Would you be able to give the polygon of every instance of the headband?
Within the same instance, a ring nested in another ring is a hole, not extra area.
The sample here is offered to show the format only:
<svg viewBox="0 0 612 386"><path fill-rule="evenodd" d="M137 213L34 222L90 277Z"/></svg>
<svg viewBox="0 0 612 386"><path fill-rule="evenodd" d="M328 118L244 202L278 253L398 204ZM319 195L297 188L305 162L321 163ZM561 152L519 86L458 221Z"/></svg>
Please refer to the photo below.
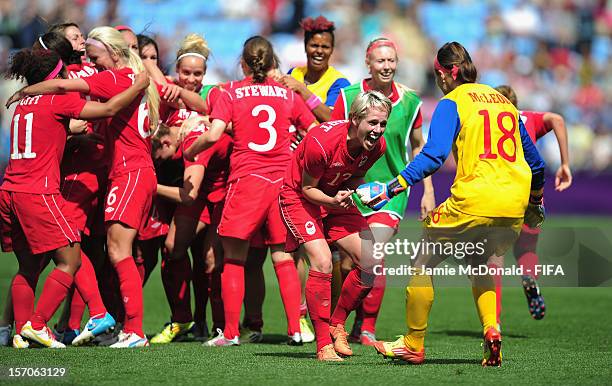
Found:
<svg viewBox="0 0 612 386"><path fill-rule="evenodd" d="M43 48L43 49L48 50L49 50L47 46L45 45L43 41L42 36L39 36L38 40L40 44Z"/></svg>
<svg viewBox="0 0 612 386"><path fill-rule="evenodd" d="M44 79L44 80L48 80L53 79L56 77L63 67L63 62L60 58L56 66Z"/></svg>
<svg viewBox="0 0 612 386"><path fill-rule="evenodd" d="M87 44L95 46L101 49L107 50L107 48L105 44L99 40L92 38L88 38L85 42L85 44Z"/></svg>
<svg viewBox="0 0 612 386"><path fill-rule="evenodd" d="M434 59L434 67L435 69L444 73L450 73L454 81L458 78L457 77L459 69L456 65L453 64L452 70L449 70L442 66L440 64L436 56Z"/></svg>
<svg viewBox="0 0 612 386"><path fill-rule="evenodd" d="M177 57L176 62L180 61L183 58L189 56L194 56L202 59L206 62L207 61L207 57L198 53L192 52L187 52Z"/></svg>
<svg viewBox="0 0 612 386"><path fill-rule="evenodd" d="M133 32L133 30L129 27L125 25L118 25L114 27L117 31L128 31Z"/></svg>
<svg viewBox="0 0 612 386"><path fill-rule="evenodd" d="M384 47L389 47L393 48L397 53L397 49L395 45L392 40L386 39L381 39L375 41L371 43L367 49L366 53L366 57L369 56L372 51L377 48Z"/></svg>

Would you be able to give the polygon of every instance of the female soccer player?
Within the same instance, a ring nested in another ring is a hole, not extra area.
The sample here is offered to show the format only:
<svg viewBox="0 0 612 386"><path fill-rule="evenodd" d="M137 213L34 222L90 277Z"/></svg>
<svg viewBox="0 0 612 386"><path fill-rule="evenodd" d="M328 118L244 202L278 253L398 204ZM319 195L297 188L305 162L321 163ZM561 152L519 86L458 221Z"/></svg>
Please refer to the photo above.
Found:
<svg viewBox="0 0 612 386"><path fill-rule="evenodd" d="M216 103L210 116L212 127L197 139L185 152L186 159L193 159L201 151L211 146L218 141L229 124L233 126L234 147L230 160L229 186L221 220L218 229L224 251L224 265L222 277L222 295L225 312L225 331L205 344L212 346L230 346L239 344L239 329L240 313L244 295L244 267L251 237L260 229L266 228L271 244L271 252L288 321L289 344L301 344L299 321L299 283L292 257L284 252L285 229L281 219L277 202L283 174L291 158L290 144L291 138L290 126L307 130L314 124L314 117L309 111L301 109L296 94L267 76L267 72L274 67L274 55L271 43L261 36L253 36L245 42L241 59L241 65L246 78L231 84Z"/></svg>
<svg viewBox="0 0 612 386"><path fill-rule="evenodd" d="M156 187L156 182L151 155L150 133L157 125L158 119L159 96L154 85L150 83L146 93L140 100L136 100L113 117L105 134L106 146L110 159L109 184L106 199L105 215L108 255L119 277L121 294L125 305L126 317L123 332L119 337L119 341L110 347L138 347L149 345L142 329L143 310L141 280L132 256L132 245L138 231L146 221ZM131 86L136 73L144 71L143 63L137 54L129 50L120 33L111 27L98 27L91 31L86 42L87 55L97 68L104 71L87 78L52 80L24 88L21 93L25 95L47 94L70 91L77 91L103 100L107 99Z"/></svg>
<svg viewBox="0 0 612 386"><path fill-rule="evenodd" d="M20 336L48 347L61 348L66 347L55 340L46 325L74 282L79 292L89 306L91 317L86 330L92 337L105 331L114 325L114 320L106 311L99 294L95 275L90 262L80 249L80 236L72 220L73 213L68 211L63 198L59 193L60 181L60 164L67 133L68 118L95 119L113 116L129 105L148 84L148 79L140 75L133 85L106 103L88 102L75 93L44 95L35 93L28 97L28 92L17 93L24 98L11 98L7 104L20 100L12 119L11 137L11 156L0 191L0 225L3 233L2 246L4 251L15 250L19 263L19 271L15 277L11 287L17 331L13 344L17 347L28 347ZM14 55L9 73L14 78L25 78L31 88L43 81L65 76L64 64L55 52L46 50L31 51L26 49ZM56 267L48 277L34 312L34 292L40 271L47 263L48 252L52 252Z"/></svg>
<svg viewBox="0 0 612 386"><path fill-rule="evenodd" d="M451 190L451 197L441 204L424 222L424 239L428 242L455 242L458 248L473 243L482 247L468 255L467 263L473 266L486 263L490 256L503 254L512 244L517 236L524 219L527 223L540 224L543 219L542 194L544 179L544 164L519 118L518 111L507 99L490 87L475 83L477 71L467 51L458 42L446 43L439 49L434 61L436 84L445 95L434 111L428 141L419 155L388 184L370 183L358 189L361 200L377 211L397 194L435 172L444 162L452 148L457 164L457 175ZM422 268L434 267L447 256L420 254L414 264L415 270L407 288L406 315L408 333L394 342L376 342L374 346L384 357L397 358L416 364L425 360L424 341L428 317L433 301L432 277ZM496 300L494 284L490 275L472 276L472 292L483 328L484 342L483 366L501 366L501 338L496 321Z"/></svg>
<svg viewBox="0 0 612 386"><path fill-rule="evenodd" d="M386 145L383 135L392 106L390 100L375 90L357 94L350 108L349 120L332 121L319 125L308 134L296 150L281 191L280 204L282 215L289 232L287 236L286 251L293 251L302 246L311 266L306 286L306 298L317 341L317 359L325 361L337 361L342 360L335 352L348 356L353 355L347 341L344 324L349 313L356 308L371 289L373 281L372 237L365 219L353 204L351 197L353 189L361 183L366 172L385 152ZM330 311L332 257L328 242L333 243L353 259L355 267L345 280L338 303L330 319Z"/></svg>
<svg viewBox="0 0 612 386"><path fill-rule="evenodd" d="M307 66L292 68L289 72L290 76L286 75L280 78L279 82L298 93L305 101L319 122L324 122L330 119L331 111L339 94L340 90L350 84L346 77L329 64L334 47L334 23L319 15L316 19L310 18L303 19L300 24L304 31L304 43L307 60Z"/></svg>
<svg viewBox="0 0 612 386"><path fill-rule="evenodd" d="M394 81L398 60L396 45L388 38L378 38L371 41L366 49L365 62L371 76L341 90L331 115L332 120L348 119L348 111L355 97L361 92L371 90L379 91L391 100L393 108L388 119L388 127L384 135L387 145L387 152L366 172L365 181L388 180L397 175L408 162L408 153L413 158L420 152L425 143L421 130L422 120L420 109L422 102L415 92ZM397 233L400 222L406 210L409 190L398 195L380 210L376 212L363 205L358 206L360 210L366 217L377 243L386 243ZM372 345L375 341L375 326L385 290L385 275L378 275L372 290L359 308L351 336L363 344ZM434 191L431 178L427 177L424 181L424 193L421 199L421 214L419 218L421 222L435 207Z"/></svg>
<svg viewBox="0 0 612 386"><path fill-rule="evenodd" d="M159 67L159 51L157 43L155 40L148 36L143 34L138 34L137 38L139 49L139 54L143 62L150 61Z"/></svg>
<svg viewBox="0 0 612 386"><path fill-rule="evenodd" d="M555 174L555 190L562 192L572 185L572 175L569 164L568 137L563 117L559 114L548 112L520 111L520 116L531 139L534 143L548 132L553 131L558 141L561 164ZM537 282L537 276L535 268L539 260L536 252L537 240L542 228L533 228L524 223L520 235L514 245L514 255L525 273L522 278L522 283L527 300L530 314L534 319L539 320L544 318L546 307ZM496 87L496 90L506 97L518 108L516 92L509 86L504 85ZM501 277L495 276L496 287L498 322L500 322L502 291ZM499 264L503 267L503 255Z"/></svg>

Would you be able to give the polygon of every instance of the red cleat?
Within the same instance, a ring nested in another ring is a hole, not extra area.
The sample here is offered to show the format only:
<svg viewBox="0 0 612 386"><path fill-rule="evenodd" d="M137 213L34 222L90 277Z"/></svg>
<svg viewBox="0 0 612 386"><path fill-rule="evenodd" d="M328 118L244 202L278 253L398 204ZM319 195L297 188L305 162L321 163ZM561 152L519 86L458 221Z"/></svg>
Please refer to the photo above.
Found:
<svg viewBox="0 0 612 386"><path fill-rule="evenodd" d="M483 367L493 366L500 367L502 362L501 343L501 334L497 329L493 328L489 328L486 333L484 337L483 347L484 349L484 356L482 362Z"/></svg>

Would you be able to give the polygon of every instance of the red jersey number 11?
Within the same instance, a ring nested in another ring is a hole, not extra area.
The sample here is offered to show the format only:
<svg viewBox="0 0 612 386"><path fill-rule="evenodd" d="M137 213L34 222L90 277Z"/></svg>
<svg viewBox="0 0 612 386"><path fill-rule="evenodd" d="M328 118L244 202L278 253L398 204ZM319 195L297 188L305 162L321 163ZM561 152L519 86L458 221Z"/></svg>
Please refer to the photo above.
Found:
<svg viewBox="0 0 612 386"><path fill-rule="evenodd" d="M19 122L22 114L16 114L13 119L12 136L12 151L10 157L12 159L32 159L36 157L36 153L32 152L32 137L33 117L33 113L29 113L23 116L25 123L25 145L23 153L19 151Z"/></svg>
<svg viewBox="0 0 612 386"><path fill-rule="evenodd" d="M502 133L502 134L497 143L497 151L502 158L510 162L515 162L516 158L516 148L517 144L514 135L516 131L517 125L516 117L510 112L505 111L497 114L497 127ZM488 110L480 110L478 115L482 115L484 119L483 125L484 131L484 152L479 155L480 159L496 159L498 155L492 152L491 137L491 128L489 112ZM512 154L508 154L504 148L504 144L509 139L513 145L513 150ZM504 125L504 118L506 118L509 116L512 126L509 130Z"/></svg>

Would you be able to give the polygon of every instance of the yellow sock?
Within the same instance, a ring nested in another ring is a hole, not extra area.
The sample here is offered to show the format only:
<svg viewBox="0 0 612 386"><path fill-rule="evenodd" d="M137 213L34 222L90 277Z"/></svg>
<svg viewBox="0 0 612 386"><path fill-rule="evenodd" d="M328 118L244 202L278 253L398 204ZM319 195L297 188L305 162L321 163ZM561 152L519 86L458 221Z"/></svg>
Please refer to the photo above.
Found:
<svg viewBox="0 0 612 386"><path fill-rule="evenodd" d="M474 299L481 323L483 327L483 336L490 327L497 329L496 306L496 297L495 288L493 287L486 288L473 286L472 291Z"/></svg>
<svg viewBox="0 0 612 386"><path fill-rule="evenodd" d="M424 339L426 331L428 318L434 299L434 291L431 277L428 275L422 275L417 273L411 277L410 281L406 289L406 322L408 329L408 333L404 338L404 342L409 349L415 351L420 351L424 346Z"/></svg>

